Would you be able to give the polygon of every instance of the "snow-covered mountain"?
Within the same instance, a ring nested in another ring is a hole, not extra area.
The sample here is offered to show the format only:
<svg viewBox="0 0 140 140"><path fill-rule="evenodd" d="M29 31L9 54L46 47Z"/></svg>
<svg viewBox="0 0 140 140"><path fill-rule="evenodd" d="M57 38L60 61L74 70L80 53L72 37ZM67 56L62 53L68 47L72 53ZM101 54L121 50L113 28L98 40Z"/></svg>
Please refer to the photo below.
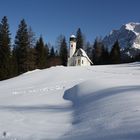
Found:
<svg viewBox="0 0 140 140"><path fill-rule="evenodd" d="M116 30L112 30L109 35L105 36L105 39L104 37L103 41L106 47L108 47L110 49L117 39L119 42L120 46L122 49L125 48L129 48L140 49L140 23L136 23L132 22L127 24L126 24L121 27L120 29Z"/></svg>

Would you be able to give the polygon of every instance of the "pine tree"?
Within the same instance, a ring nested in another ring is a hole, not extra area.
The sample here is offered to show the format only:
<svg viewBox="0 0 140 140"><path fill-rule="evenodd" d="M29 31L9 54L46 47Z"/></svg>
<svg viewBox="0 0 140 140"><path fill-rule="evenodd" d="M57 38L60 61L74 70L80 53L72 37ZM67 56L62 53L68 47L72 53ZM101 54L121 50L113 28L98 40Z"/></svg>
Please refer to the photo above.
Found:
<svg viewBox="0 0 140 140"><path fill-rule="evenodd" d="M120 52L120 48L118 40L114 43L114 44L111 50L110 55L110 59L112 64L119 64L120 62L121 56Z"/></svg>
<svg viewBox="0 0 140 140"><path fill-rule="evenodd" d="M65 36L61 34L61 35L58 36L56 40L56 44L55 48L58 50L60 50L61 44ZM49 48L50 48L50 47L49 46Z"/></svg>
<svg viewBox="0 0 140 140"><path fill-rule="evenodd" d="M104 47L103 45L102 52L102 64L109 64L110 62L109 53L108 48L104 48Z"/></svg>
<svg viewBox="0 0 140 140"><path fill-rule="evenodd" d="M47 60L48 58L50 54L50 53L49 49L48 44L45 44L46 56Z"/></svg>
<svg viewBox="0 0 140 140"><path fill-rule="evenodd" d="M93 46L92 55L92 62L96 65L102 64L101 63L102 60L101 60L103 48L103 44L101 39L97 38L96 38Z"/></svg>
<svg viewBox="0 0 140 140"><path fill-rule="evenodd" d="M29 48L29 56L28 54L29 59L28 57L29 63L29 70L33 70L36 69L36 53L35 48Z"/></svg>
<svg viewBox="0 0 140 140"><path fill-rule="evenodd" d="M46 67L49 67L49 57L50 53L49 49L48 44L45 44L45 51L46 63Z"/></svg>
<svg viewBox="0 0 140 140"><path fill-rule="evenodd" d="M11 69L12 73L12 77L19 75L18 74L18 70L17 57L17 51L15 47L14 47L12 51L12 57L11 61L12 59Z"/></svg>
<svg viewBox="0 0 140 140"><path fill-rule="evenodd" d="M42 69L47 67L47 49L44 44L43 38L41 37L40 37L36 44L35 51L36 49L36 64L38 69Z"/></svg>
<svg viewBox="0 0 140 140"><path fill-rule="evenodd" d="M35 34L32 29L31 26L28 28L28 34L29 46L30 48L34 48L35 46L36 41Z"/></svg>
<svg viewBox="0 0 140 140"><path fill-rule="evenodd" d="M58 54L58 50L55 51L55 55L57 58Z"/></svg>
<svg viewBox="0 0 140 140"><path fill-rule="evenodd" d="M6 16L4 16L1 22L0 27L0 80L3 80L11 77L11 64L10 66L11 60L11 49L10 51L11 44L10 39L11 41L10 36L10 34L8 20Z"/></svg>
<svg viewBox="0 0 140 140"><path fill-rule="evenodd" d="M29 46L29 53L28 57L29 63L29 70L33 70L36 69L36 59L35 46L35 41L36 41L35 37L35 33L33 32L31 27L28 28L28 32Z"/></svg>
<svg viewBox="0 0 140 140"><path fill-rule="evenodd" d="M54 47L51 47L50 53L50 57L54 57L55 55Z"/></svg>
<svg viewBox="0 0 140 140"><path fill-rule="evenodd" d="M83 48L84 44L84 41L82 33L80 28L78 28L76 35L76 41L77 39L76 45L76 49Z"/></svg>
<svg viewBox="0 0 140 140"><path fill-rule="evenodd" d="M29 57L29 50L30 52L29 45L30 45L29 42L28 30L27 25L24 19L20 22L18 29L15 40L15 46L16 56L18 68L18 74L20 74L28 71L29 70L30 70L29 64L30 66Z"/></svg>
<svg viewBox="0 0 140 140"><path fill-rule="evenodd" d="M92 59L92 47L90 43L91 42L87 42L85 45L85 50L90 59Z"/></svg>
<svg viewBox="0 0 140 140"><path fill-rule="evenodd" d="M68 53L66 41L65 37L64 37L61 43L60 50L60 56L62 63L63 66L67 66L67 61Z"/></svg>

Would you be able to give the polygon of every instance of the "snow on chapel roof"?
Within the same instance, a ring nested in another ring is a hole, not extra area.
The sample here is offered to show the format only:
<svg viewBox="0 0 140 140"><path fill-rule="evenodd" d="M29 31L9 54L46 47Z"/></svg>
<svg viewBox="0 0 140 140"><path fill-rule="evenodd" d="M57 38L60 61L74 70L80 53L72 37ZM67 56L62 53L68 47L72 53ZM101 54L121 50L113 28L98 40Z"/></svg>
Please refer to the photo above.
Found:
<svg viewBox="0 0 140 140"><path fill-rule="evenodd" d="M73 56L81 56L86 57L88 61L92 64L94 64L92 62L87 55L85 51L81 48L77 50Z"/></svg>

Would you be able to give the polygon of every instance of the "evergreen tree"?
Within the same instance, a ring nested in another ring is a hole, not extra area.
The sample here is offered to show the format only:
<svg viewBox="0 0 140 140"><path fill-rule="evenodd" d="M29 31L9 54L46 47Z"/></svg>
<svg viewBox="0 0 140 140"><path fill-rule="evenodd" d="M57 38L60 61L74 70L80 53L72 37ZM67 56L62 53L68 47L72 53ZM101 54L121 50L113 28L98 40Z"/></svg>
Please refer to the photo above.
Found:
<svg viewBox="0 0 140 140"><path fill-rule="evenodd" d="M99 58L97 59L99 59L98 64L104 65L105 64L109 64L110 62L109 57L109 53L107 48L105 48L103 43L102 42L101 50L101 54Z"/></svg>
<svg viewBox="0 0 140 140"><path fill-rule="evenodd" d="M50 57L54 57L55 55L54 47L51 47L50 53Z"/></svg>
<svg viewBox="0 0 140 140"><path fill-rule="evenodd" d="M60 56L62 63L63 66L67 66L67 61L68 53L66 41L65 37L64 37L61 43L60 50Z"/></svg>
<svg viewBox="0 0 140 140"><path fill-rule="evenodd" d="M35 37L35 33L33 32L31 27L28 28L28 33L29 47L29 53L28 57L29 63L29 70L33 70L36 69L36 59L35 46L35 41L36 41Z"/></svg>
<svg viewBox="0 0 140 140"><path fill-rule="evenodd" d="M34 48L35 46L36 41L35 34L32 29L31 26L28 28L28 32L29 46L30 48Z"/></svg>
<svg viewBox="0 0 140 140"><path fill-rule="evenodd" d="M59 35L56 40L56 44L55 47L58 52L57 51L59 57L60 53L60 50L62 42L65 37L64 35ZM50 48L53 46L49 47Z"/></svg>
<svg viewBox="0 0 140 140"><path fill-rule="evenodd" d="M104 47L103 45L102 52L102 64L109 64L110 62L110 60L108 48L104 48Z"/></svg>
<svg viewBox="0 0 140 140"><path fill-rule="evenodd" d="M139 54L135 56L134 60L136 61L140 61L140 54Z"/></svg>
<svg viewBox="0 0 140 140"><path fill-rule="evenodd" d="M108 48L105 48L101 38L96 38L93 46L92 55L92 60L95 65L98 65L103 64L101 65L105 64L109 64L110 62L109 57L109 53Z"/></svg>
<svg viewBox="0 0 140 140"><path fill-rule="evenodd" d="M76 49L83 48L84 44L84 41L82 33L80 28L78 28L76 35L76 41L77 39L76 45Z"/></svg>
<svg viewBox="0 0 140 140"><path fill-rule="evenodd" d="M29 59L28 57L29 63L29 70L33 70L36 69L36 53L35 48L29 48L29 56L28 54Z"/></svg>
<svg viewBox="0 0 140 140"><path fill-rule="evenodd" d="M6 16L4 16L0 24L0 80L4 80L5 79L10 78L11 74L11 64L10 66L11 60L11 53L10 48L11 44L10 39L11 41L10 36L10 34L8 20Z"/></svg>
<svg viewBox="0 0 140 140"><path fill-rule="evenodd" d="M12 73L12 77L19 75L18 74L18 70L17 57L17 51L15 46L12 51L12 57L11 61L12 59L11 69Z"/></svg>
<svg viewBox="0 0 140 140"><path fill-rule="evenodd" d="M85 50L90 59L92 59L92 47L90 43L91 42L87 42L85 45Z"/></svg>
<svg viewBox="0 0 140 140"><path fill-rule="evenodd" d="M55 54L55 56L58 56L58 51L56 49Z"/></svg>
<svg viewBox="0 0 140 140"><path fill-rule="evenodd" d="M50 53L49 49L48 44L45 44L45 48L44 52L45 50L46 62L46 66L44 67L49 67L48 63L49 65L49 57Z"/></svg>
<svg viewBox="0 0 140 140"><path fill-rule="evenodd" d="M18 74L20 74L28 71L29 70L30 70L29 64L30 66L29 57L29 50L30 52L29 45L30 45L29 40L27 25L24 19L20 22L18 29L15 39L15 46L16 56L18 67Z"/></svg>
<svg viewBox="0 0 140 140"><path fill-rule="evenodd" d="M111 50L110 55L110 59L112 64L119 64L120 62L121 56L120 52L120 48L118 40L114 43L114 44Z"/></svg>
<svg viewBox="0 0 140 140"><path fill-rule="evenodd" d="M57 37L56 42L56 48L57 46L59 50L61 45L63 39L64 39L65 36L61 34Z"/></svg>
<svg viewBox="0 0 140 140"><path fill-rule="evenodd" d="M48 44L45 44L46 56L47 60L50 54Z"/></svg>
<svg viewBox="0 0 140 140"><path fill-rule="evenodd" d="M96 65L97 65L101 64L102 58L102 52L104 48L103 49L103 44L101 39L97 38L96 38L93 46L92 55L92 62Z"/></svg>
<svg viewBox="0 0 140 140"><path fill-rule="evenodd" d="M35 51L36 49L36 65L38 69L42 69L47 67L47 49L44 44L43 38L41 37L40 37L36 44Z"/></svg>

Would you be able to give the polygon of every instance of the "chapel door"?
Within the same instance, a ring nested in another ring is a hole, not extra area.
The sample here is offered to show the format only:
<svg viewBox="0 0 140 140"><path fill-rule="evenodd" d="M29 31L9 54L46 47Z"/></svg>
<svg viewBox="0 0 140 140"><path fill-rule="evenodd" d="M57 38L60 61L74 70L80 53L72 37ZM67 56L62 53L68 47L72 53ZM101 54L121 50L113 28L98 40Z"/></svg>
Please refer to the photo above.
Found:
<svg viewBox="0 0 140 140"><path fill-rule="evenodd" d="M78 64L80 67L80 59L78 59Z"/></svg>

